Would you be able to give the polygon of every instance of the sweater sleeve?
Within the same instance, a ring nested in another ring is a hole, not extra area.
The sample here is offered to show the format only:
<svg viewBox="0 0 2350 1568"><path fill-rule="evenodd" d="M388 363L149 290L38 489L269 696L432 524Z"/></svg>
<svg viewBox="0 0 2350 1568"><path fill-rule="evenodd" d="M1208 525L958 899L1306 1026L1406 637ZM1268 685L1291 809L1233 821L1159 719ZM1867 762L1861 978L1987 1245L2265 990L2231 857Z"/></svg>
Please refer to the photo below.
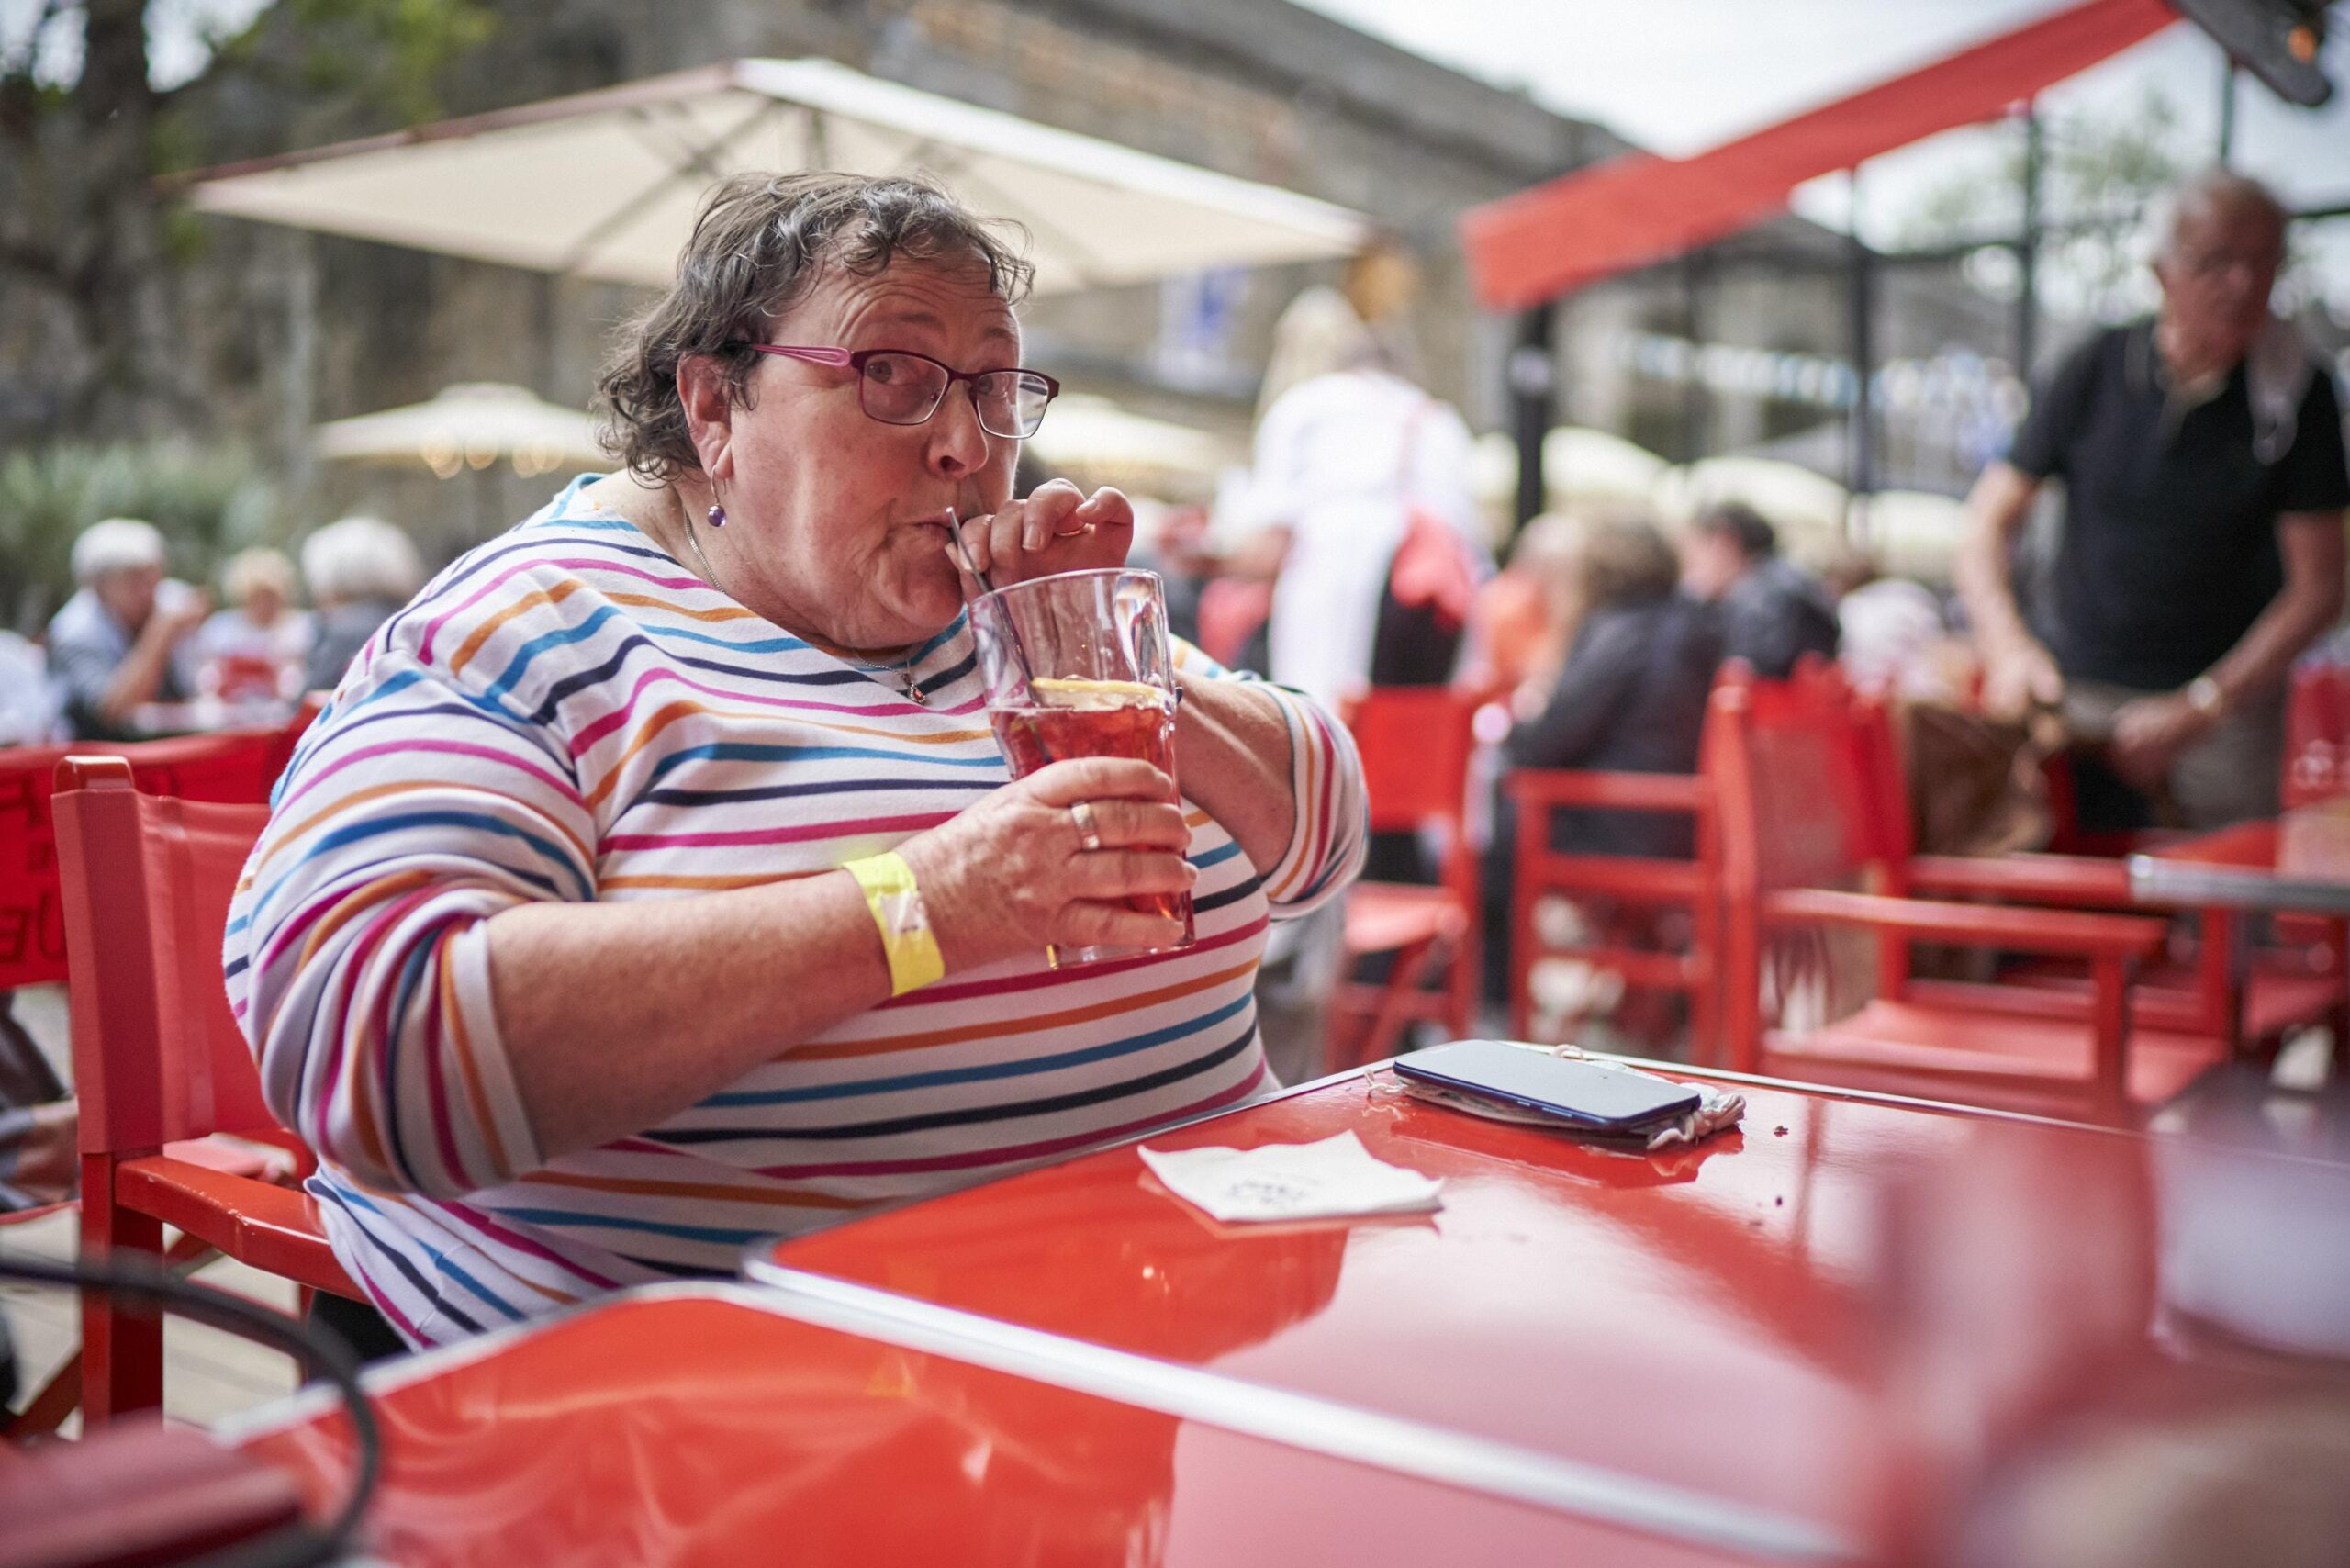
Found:
<svg viewBox="0 0 2350 1568"><path fill-rule="evenodd" d="M352 678L315 726L285 778L231 909L225 953L229 997L258 1060L265 1096L274 1114L325 1159L367 1186L448 1198L498 1185L542 1162L503 1049L492 1004L486 922L498 912L533 900L585 901L593 898L596 830L568 762L547 728L406 654L386 650Z"/></svg>
<svg viewBox="0 0 2350 1568"><path fill-rule="evenodd" d="M1288 762L1295 813L1290 841L1263 882L1271 919L1285 921L1309 913L1333 899L1360 873L1368 845L1368 805L1360 760L1349 734L1304 694L1263 680L1250 673L1228 671L1194 647L1177 640L1176 666L1187 674L1243 682L1272 700L1282 714L1289 734Z"/></svg>

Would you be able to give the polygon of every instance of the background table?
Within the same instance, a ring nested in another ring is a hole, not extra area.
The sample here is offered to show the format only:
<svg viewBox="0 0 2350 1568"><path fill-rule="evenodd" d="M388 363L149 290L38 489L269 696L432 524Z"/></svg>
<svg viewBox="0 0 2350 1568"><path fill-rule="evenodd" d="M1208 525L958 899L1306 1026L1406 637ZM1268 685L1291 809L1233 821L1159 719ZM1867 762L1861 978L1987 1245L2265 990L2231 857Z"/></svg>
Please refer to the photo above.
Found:
<svg viewBox="0 0 2350 1568"><path fill-rule="evenodd" d="M2350 940L2345 940L2344 921L2350 918L2350 797L2293 809L2275 820L2240 823L2129 858L2132 895L2143 903L2173 909L2214 907L2263 913L2315 915L2329 921L2331 944L2338 959L2350 960ZM2229 1007L2236 1022L2234 1036L2241 1042L2252 981L2253 944L2242 932L2229 935ZM2333 1003L2336 1089L2342 1089L2344 1041L2350 1041L2350 992Z"/></svg>

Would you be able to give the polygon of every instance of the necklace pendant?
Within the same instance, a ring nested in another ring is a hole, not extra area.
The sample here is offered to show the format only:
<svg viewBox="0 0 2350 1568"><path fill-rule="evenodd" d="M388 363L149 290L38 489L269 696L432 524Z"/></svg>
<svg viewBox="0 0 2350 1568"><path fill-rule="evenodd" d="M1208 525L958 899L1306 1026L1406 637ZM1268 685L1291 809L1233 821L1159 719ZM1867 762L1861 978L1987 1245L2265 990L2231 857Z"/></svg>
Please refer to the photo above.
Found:
<svg viewBox="0 0 2350 1568"><path fill-rule="evenodd" d="M916 705L927 706L927 695L920 689L910 671L901 676L902 690L905 699Z"/></svg>

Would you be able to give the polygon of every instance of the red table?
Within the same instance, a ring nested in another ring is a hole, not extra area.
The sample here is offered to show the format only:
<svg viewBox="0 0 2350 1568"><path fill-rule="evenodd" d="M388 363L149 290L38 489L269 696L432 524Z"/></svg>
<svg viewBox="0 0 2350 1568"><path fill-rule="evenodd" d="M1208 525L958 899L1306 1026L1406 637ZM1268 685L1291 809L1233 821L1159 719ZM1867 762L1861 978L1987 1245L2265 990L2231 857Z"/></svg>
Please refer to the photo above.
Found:
<svg viewBox="0 0 2350 1568"><path fill-rule="evenodd" d="M1127 1146L818 1233L753 1258L752 1275L820 1306L830 1279L968 1315L961 1330L984 1342L991 1322L1042 1329L1077 1345L1127 1351L1718 1499L1750 1520L1796 1522L1849 1540L1868 1533L1883 1439L1885 1305L1899 1273L1877 1215L1889 1179L1964 1151L1963 1181L2008 1206L1996 1224L2043 1242L2077 1278L2052 1316L2086 1321L2135 1312L2152 1241L2047 1198L2076 1177L2135 1193L2146 1187L2147 1142L2133 1134L1750 1081L1744 1127L1673 1159L1631 1158L1372 1092L1348 1076L1145 1140L1163 1148L1311 1141L1352 1128L1374 1156L1447 1181L1439 1214L1273 1230L1222 1227L1163 1191Z"/></svg>
<svg viewBox="0 0 2350 1568"><path fill-rule="evenodd" d="M1447 1179L1444 1208L1433 1215L1227 1230L1168 1195L1126 1145L848 1225L754 1257L757 1285L658 1287L381 1370L373 1379L389 1429L388 1483L374 1512L376 1549L393 1563L955 1562L1069 1564L1704 1563L1848 1561L1858 1544L1929 1539L1988 1456L2036 1453L2051 1391L2096 1395L2184 1363L2209 1385L2289 1386L2237 1342L2204 1367L2192 1324L2154 1309L2157 1267L2177 1298L2214 1317L2236 1312L2302 1351L2350 1356L2350 1169L2216 1146L1749 1080L1745 1128L1671 1159L1633 1159L1385 1096L1352 1074L1153 1137L1154 1148L1298 1141L1352 1128L1376 1156ZM242 1426L236 1440L296 1474L322 1508L348 1465L342 1423L316 1401Z"/></svg>
<svg viewBox="0 0 2350 1568"><path fill-rule="evenodd" d="M386 1478L371 1512L370 1548L386 1562L407 1565L871 1564L1186 1565L1605 1562L1639 1568L1716 1568L1737 1560L1516 1503L793 1321L744 1286L665 1286L384 1369L370 1378L386 1433ZM298 1477L316 1512L341 1498L350 1463L346 1423L311 1400L246 1423L233 1440Z"/></svg>

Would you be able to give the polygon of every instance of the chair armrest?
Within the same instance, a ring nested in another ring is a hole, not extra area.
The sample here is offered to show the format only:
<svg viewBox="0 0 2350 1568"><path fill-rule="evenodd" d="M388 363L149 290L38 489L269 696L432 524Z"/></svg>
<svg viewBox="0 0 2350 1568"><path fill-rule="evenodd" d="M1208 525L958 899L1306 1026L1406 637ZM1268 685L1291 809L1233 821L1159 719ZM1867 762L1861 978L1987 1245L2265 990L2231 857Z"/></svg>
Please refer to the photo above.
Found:
<svg viewBox="0 0 2350 1568"><path fill-rule="evenodd" d="M1764 919L1774 924L1833 924L1894 932L1915 940L2097 958L2147 958L2161 950L2165 924L2157 919L2101 913L1984 906L1823 890L1798 890L1766 895L1761 907Z"/></svg>
<svg viewBox="0 0 2350 1568"><path fill-rule="evenodd" d="M1697 812L1710 806L1710 791L1703 776L1582 769L1518 768L1505 774L1505 787L1523 811L1573 807L1622 810Z"/></svg>
<svg viewBox="0 0 2350 1568"><path fill-rule="evenodd" d="M2043 903L2076 904L2115 909L2140 908L2131 890L2126 861L2091 857L2041 854L2015 854L1991 857L1917 856L1908 860L1904 868L1912 888L1935 896L1986 896Z"/></svg>
<svg viewBox="0 0 2350 1568"><path fill-rule="evenodd" d="M127 1160L115 1169L117 1197L125 1206L156 1217L240 1261L310 1287L355 1299L366 1299L334 1258L319 1219L316 1201L299 1190L219 1171L165 1154Z"/></svg>

